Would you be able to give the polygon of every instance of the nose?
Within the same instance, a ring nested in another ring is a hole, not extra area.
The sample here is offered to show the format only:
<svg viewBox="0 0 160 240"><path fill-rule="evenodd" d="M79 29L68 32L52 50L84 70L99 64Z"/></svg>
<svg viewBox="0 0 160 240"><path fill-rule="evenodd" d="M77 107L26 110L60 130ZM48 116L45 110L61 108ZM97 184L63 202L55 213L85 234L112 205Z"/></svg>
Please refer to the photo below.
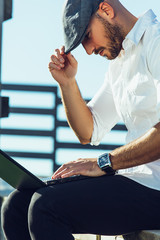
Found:
<svg viewBox="0 0 160 240"><path fill-rule="evenodd" d="M90 55L93 53L95 48L94 47L91 43L86 42L82 42L82 44L87 54Z"/></svg>

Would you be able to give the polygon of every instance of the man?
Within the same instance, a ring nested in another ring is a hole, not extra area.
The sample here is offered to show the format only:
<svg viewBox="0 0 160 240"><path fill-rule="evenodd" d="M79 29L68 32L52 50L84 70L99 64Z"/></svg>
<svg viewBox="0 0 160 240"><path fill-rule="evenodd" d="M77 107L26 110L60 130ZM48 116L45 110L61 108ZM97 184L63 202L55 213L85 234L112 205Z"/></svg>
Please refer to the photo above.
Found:
<svg viewBox="0 0 160 240"><path fill-rule="evenodd" d="M107 154L89 159L80 159L64 164L54 173L53 178L63 178L78 174L92 177L84 180L67 183L41 189L34 193L30 191L13 192L2 208L2 223L6 239L39 239L50 239L69 240L73 239L72 233L91 233L109 235L123 234L143 229L160 229L159 217L160 213L159 203L160 199L160 107L160 70L159 66L160 50L160 25L157 21L154 13L150 10L138 19L125 9L118 0L67 0L64 10L64 16L65 48L55 50L56 54L52 56L49 65L50 72L59 85L69 124L72 128L82 144L90 143L97 145L105 134L122 118L128 130L127 144ZM112 60L103 85L94 98L86 105L81 96L75 78L77 70L77 62L70 52L77 47L81 42L88 55L94 53Z"/></svg>

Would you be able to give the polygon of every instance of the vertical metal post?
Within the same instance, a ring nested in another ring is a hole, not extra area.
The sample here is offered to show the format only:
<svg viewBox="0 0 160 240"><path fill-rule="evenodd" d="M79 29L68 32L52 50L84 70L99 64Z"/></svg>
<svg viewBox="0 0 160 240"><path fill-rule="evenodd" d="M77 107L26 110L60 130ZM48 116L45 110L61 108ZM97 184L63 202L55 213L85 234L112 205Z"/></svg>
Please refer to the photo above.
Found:
<svg viewBox="0 0 160 240"><path fill-rule="evenodd" d="M0 0L0 130L1 128L1 123L2 109L1 92L1 71L2 67L1 69L2 55L2 25L4 18L4 0ZM0 221L0 239L3 239L1 227L1 218ZM1 196L0 199L0 211L1 213L2 198ZM1 147L1 135L0 137L0 149Z"/></svg>
<svg viewBox="0 0 160 240"><path fill-rule="evenodd" d="M57 114L58 108L57 110L58 104L58 90L56 87L55 96L55 113L54 117L55 121L54 130L54 146L53 161L53 171L55 172L57 169L56 159L57 145L57 116L58 112Z"/></svg>
<svg viewBox="0 0 160 240"><path fill-rule="evenodd" d="M96 240L101 240L101 235L96 235Z"/></svg>
<svg viewBox="0 0 160 240"><path fill-rule="evenodd" d="M0 0L0 85L1 83L1 69L3 68L1 68L2 54L2 24L4 20L4 0Z"/></svg>
<svg viewBox="0 0 160 240"><path fill-rule="evenodd" d="M2 108L1 93L1 78L2 62L2 25L4 18L4 0L0 0L0 130L1 128L1 122L2 112ZM0 148L1 146L1 135L0 137Z"/></svg>

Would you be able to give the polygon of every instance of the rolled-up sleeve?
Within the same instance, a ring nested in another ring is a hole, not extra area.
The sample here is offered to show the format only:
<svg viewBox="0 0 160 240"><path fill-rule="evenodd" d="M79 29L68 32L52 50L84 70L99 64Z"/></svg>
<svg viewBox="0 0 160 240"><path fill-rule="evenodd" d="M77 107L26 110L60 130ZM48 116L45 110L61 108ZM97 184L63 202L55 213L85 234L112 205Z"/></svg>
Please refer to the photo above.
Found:
<svg viewBox="0 0 160 240"><path fill-rule="evenodd" d="M93 98L88 104L88 106L92 114L94 123L94 127L91 140L91 145L99 145L100 142L106 133L110 131L115 125L118 121L119 117L117 113L113 98L112 93L109 82L109 75L107 72L105 79L105 80L102 86L97 93Z"/></svg>

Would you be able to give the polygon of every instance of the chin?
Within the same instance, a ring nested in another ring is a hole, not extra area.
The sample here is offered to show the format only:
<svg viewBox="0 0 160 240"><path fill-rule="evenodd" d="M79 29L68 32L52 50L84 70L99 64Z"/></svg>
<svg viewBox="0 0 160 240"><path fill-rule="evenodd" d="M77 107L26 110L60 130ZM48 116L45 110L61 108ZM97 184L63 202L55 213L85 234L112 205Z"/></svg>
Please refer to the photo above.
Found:
<svg viewBox="0 0 160 240"><path fill-rule="evenodd" d="M104 54L104 57L108 59L109 60L113 60L117 58L119 56L120 52L121 51L116 51L118 52L113 52L109 54Z"/></svg>
<svg viewBox="0 0 160 240"><path fill-rule="evenodd" d="M105 54L105 55L102 56L108 60L113 60L119 55L115 56L110 56L112 55L109 56Z"/></svg>

